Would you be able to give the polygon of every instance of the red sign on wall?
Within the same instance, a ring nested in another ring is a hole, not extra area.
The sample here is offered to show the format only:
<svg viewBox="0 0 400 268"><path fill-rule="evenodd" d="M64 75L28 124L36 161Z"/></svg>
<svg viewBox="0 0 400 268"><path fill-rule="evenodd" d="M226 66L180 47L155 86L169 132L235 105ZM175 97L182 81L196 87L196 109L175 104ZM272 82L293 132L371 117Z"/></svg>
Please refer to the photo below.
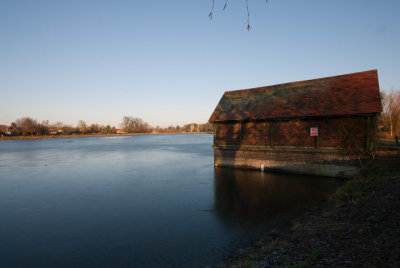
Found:
<svg viewBox="0 0 400 268"><path fill-rule="evenodd" d="M318 136L318 127L311 127L310 130L310 136Z"/></svg>

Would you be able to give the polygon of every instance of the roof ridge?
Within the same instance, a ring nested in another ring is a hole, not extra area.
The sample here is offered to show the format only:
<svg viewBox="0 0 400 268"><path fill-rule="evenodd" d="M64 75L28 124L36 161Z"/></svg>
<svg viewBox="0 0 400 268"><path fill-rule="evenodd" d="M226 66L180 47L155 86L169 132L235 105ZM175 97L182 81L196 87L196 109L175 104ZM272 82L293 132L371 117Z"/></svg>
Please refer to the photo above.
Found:
<svg viewBox="0 0 400 268"><path fill-rule="evenodd" d="M296 84L310 82L321 80L333 79L334 78L339 78L343 76L346 77L354 75L357 75L365 73L377 73L377 69L372 69L370 70L357 72L346 74L337 75L333 76L316 78L307 80L302 80L298 81L281 83L265 86L251 88L234 90L225 91L223 95L227 94L238 93L253 90L262 90L272 88L277 88L293 84Z"/></svg>

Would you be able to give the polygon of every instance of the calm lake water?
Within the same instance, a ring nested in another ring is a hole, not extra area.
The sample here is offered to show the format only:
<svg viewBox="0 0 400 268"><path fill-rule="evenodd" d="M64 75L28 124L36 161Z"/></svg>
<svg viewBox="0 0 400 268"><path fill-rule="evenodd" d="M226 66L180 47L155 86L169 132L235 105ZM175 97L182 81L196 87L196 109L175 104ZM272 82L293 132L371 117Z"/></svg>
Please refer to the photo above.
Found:
<svg viewBox="0 0 400 268"><path fill-rule="evenodd" d="M153 135L114 137L65 138L45 140L0 141L0 267L165 267L188 266L200 267L219 263L237 250L248 246L252 239L260 238L270 230L287 226L293 217L301 214L309 206L323 201L342 182L337 179L264 173L252 171L213 168L212 134L179 134L174 135Z"/></svg>

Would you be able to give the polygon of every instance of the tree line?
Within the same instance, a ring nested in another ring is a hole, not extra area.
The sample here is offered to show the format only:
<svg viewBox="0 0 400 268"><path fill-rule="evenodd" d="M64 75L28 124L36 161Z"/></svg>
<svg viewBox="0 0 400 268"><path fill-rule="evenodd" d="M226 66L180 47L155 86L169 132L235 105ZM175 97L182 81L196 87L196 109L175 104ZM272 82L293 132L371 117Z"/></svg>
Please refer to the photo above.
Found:
<svg viewBox="0 0 400 268"><path fill-rule="evenodd" d="M30 117L25 117L18 119L11 123L11 126L3 126L0 130L0 135L14 135L31 136L54 135L81 135L104 134L119 134L142 133L174 133L197 132L212 132L212 125L208 123L202 124L198 124L194 123L181 126L171 126L163 128L158 126L153 127L149 124L140 118L128 116L124 116L120 124L120 128L118 130L115 126L96 124L88 124L83 120L79 121L76 126L73 126L59 122L51 123L47 120L40 122Z"/></svg>
<svg viewBox="0 0 400 268"><path fill-rule="evenodd" d="M39 122L35 119L28 117L23 117L13 122L10 127L13 128L14 135L32 136L49 135L58 135L62 134L66 135L77 134L93 134L97 133L108 134L112 134L117 132L116 128L109 125L104 126L99 124L87 124L85 121L81 120L78 122L77 126L73 126L59 122L51 123L47 120Z"/></svg>

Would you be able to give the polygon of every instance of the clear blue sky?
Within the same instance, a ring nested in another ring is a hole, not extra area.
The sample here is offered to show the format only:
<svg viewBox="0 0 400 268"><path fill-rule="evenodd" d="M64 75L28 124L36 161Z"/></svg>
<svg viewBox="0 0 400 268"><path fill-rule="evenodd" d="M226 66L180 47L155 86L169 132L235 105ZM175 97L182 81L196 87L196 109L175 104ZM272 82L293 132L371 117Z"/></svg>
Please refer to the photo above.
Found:
<svg viewBox="0 0 400 268"><path fill-rule="evenodd" d="M271 0L266 5L264 0L249 0L251 32L246 31L247 20L244 0L229 1L227 10L222 11L225 0L216 0L213 21L208 20L212 0L148 0L144 1L128 0L25 0L0 0L0 124L9 124L18 118L29 116L39 120L61 121L75 126L80 119L90 123L110 124L118 127L124 115L139 117L153 125L167 126L192 122L202 123L207 121L224 91L254 87L324 77L374 69L378 69L381 90L400 89L400 0L346 0L328 1Z"/></svg>

